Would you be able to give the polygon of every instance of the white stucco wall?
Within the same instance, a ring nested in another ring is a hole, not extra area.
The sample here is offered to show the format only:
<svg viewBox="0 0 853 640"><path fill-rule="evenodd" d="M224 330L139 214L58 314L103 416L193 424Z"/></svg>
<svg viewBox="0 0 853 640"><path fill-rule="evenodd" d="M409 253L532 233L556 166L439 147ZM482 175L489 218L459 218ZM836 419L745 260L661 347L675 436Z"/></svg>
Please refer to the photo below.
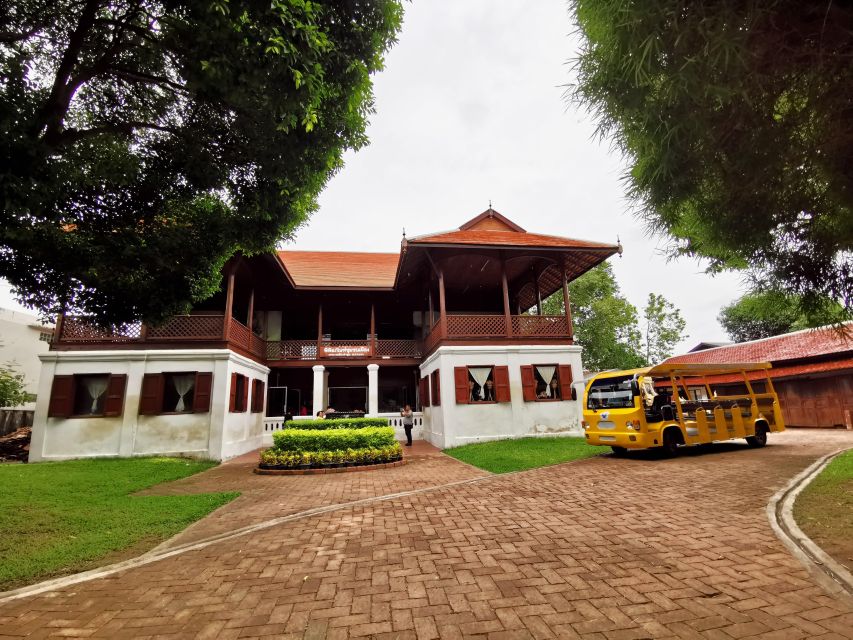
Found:
<svg viewBox="0 0 853 640"><path fill-rule="evenodd" d="M264 413L228 413L229 389L233 372L266 382L269 368L227 350L181 350L117 351L50 352L41 356L42 366L29 456L30 462L84 457L153 455L181 455L221 460L241 454L261 446ZM126 374L127 380L122 416L116 417L51 418L47 416L52 382L55 375ZM209 372L213 374L210 411L203 413L138 416L143 374L187 371Z"/></svg>
<svg viewBox="0 0 853 640"><path fill-rule="evenodd" d="M568 400L556 402L524 402L521 375L521 365L552 364L572 366L573 380L582 381L581 346L512 346L441 346L421 364L421 376L428 376L436 369L440 370L441 406L425 408L424 437L437 447L447 448L479 441L530 436L557 435L582 435L580 402ZM454 367L484 365L508 366L511 402L492 404L455 404Z"/></svg>
<svg viewBox="0 0 853 640"><path fill-rule="evenodd" d="M49 351L49 343L40 339L41 333L52 333L54 327L42 324L36 316L6 309L0 309L0 365L9 365L18 373L23 374L25 381L25 388L28 393L37 393L41 363L38 356Z"/></svg>

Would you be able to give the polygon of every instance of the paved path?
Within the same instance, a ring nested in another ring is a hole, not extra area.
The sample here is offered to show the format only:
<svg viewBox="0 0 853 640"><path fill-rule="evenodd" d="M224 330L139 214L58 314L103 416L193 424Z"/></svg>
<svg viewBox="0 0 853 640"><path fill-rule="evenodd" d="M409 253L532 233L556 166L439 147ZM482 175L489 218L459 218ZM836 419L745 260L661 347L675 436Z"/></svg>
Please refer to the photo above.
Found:
<svg viewBox="0 0 853 640"><path fill-rule="evenodd" d="M229 638L267 636L294 638L578 638L602 640L653 638L853 638L853 608L825 594L772 534L763 511L768 498L792 476L822 454L853 442L853 433L787 433L773 437L768 448L754 451L740 445L714 446L715 453L684 455L672 460L598 458L459 485L316 515L63 590L0 605L0 636L169 637ZM267 485L261 491L287 509L291 484L282 484L279 492ZM349 477L383 472L338 475L346 483Z"/></svg>

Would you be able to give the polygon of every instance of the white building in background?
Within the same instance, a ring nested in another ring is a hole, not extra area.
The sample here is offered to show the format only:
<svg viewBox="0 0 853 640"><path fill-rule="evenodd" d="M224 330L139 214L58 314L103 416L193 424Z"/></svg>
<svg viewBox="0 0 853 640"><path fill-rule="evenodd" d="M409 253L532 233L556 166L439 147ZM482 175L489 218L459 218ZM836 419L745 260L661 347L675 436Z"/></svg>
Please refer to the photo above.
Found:
<svg viewBox="0 0 853 640"><path fill-rule="evenodd" d="M0 367L8 366L25 376L26 391L33 394L37 393L41 364L39 355L47 353L54 330L53 326L43 324L36 316L18 311L0 308Z"/></svg>
<svg viewBox="0 0 853 640"><path fill-rule="evenodd" d="M61 317L42 371L29 460L34 461L77 457L176 454L225 459L269 443L288 416L308 418L330 405L340 414L389 417L401 437L400 410L408 404L416 411L413 434L443 448L492 439L548 435L581 435L581 413L576 386L583 378L580 347L574 344L570 306L557 315L543 315L542 300L560 290L568 297L568 283L621 250L621 246L528 232L491 208L453 230L404 239L395 253L282 251L248 258L236 256L224 266L221 290L187 315L171 317L158 326L136 325L104 331L70 315Z"/></svg>

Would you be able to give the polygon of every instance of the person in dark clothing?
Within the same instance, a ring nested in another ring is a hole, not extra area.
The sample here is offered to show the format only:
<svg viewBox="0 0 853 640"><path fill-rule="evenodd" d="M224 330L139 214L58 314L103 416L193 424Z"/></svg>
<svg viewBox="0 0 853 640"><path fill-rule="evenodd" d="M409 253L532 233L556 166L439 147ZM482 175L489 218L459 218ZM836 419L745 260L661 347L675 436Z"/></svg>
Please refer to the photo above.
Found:
<svg viewBox="0 0 853 640"><path fill-rule="evenodd" d="M403 419L403 424L407 440L406 446L412 446L413 412L410 405L406 404L404 408L401 412L401 415Z"/></svg>

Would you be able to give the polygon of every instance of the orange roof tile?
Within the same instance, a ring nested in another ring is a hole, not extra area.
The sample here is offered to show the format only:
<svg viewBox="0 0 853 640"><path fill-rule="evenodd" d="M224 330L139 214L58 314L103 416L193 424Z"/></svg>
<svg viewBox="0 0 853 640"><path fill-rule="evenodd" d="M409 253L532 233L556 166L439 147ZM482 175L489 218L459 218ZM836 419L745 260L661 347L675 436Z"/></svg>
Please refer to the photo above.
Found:
<svg viewBox="0 0 853 640"><path fill-rule="evenodd" d="M451 231L421 236L407 240L411 244L420 244L431 245L435 244L488 245L557 248L608 249L615 252L617 248L611 244L599 243L556 236L514 231L472 229Z"/></svg>
<svg viewBox="0 0 853 640"><path fill-rule="evenodd" d="M778 336L707 349L673 357L666 361L667 364L680 364L691 363L716 364L747 362L769 362L773 364L771 374L776 377L837 370L840 363L845 363L841 368L845 368L851 360L850 354L853 353L853 337L846 338L834 327L822 327L818 329L807 329ZM796 362L820 357L824 362L795 364ZM853 323L848 323L848 329L853 329ZM840 357L833 359L834 354Z"/></svg>
<svg viewBox="0 0 853 640"><path fill-rule="evenodd" d="M399 259L399 253L324 252L310 251L285 251L277 251L279 259L296 287L317 288L393 288Z"/></svg>

